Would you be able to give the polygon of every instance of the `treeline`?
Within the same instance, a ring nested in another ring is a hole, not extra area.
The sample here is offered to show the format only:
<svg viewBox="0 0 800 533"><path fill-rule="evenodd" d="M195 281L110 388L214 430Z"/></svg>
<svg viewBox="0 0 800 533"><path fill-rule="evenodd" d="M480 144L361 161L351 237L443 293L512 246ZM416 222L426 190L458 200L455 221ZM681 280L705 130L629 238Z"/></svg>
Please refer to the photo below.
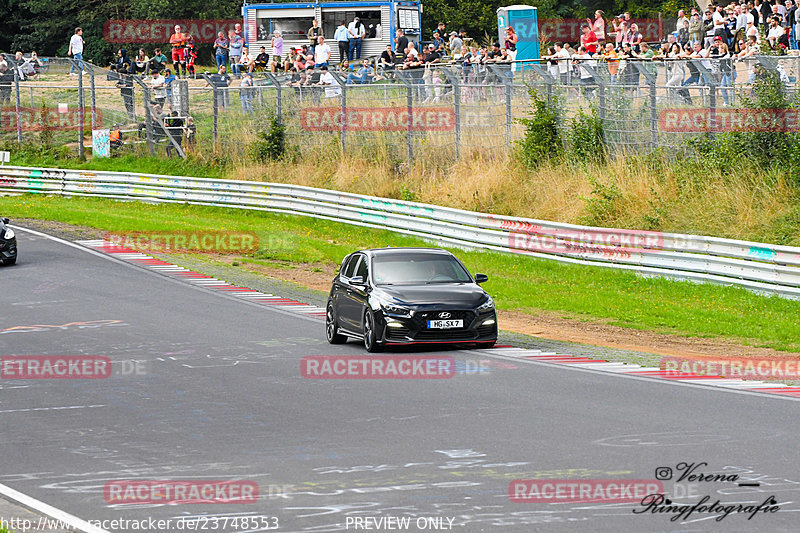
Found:
<svg viewBox="0 0 800 533"><path fill-rule="evenodd" d="M119 45L106 42L103 36L103 24L110 19L231 19L241 17L242 0L95 0L0 0L0 51L12 53L18 49L27 53L34 49L42 56L66 55L68 41L76 26L83 27L86 46L83 56L100 64L111 60ZM423 0L423 38L429 39L438 21L444 21L449 29L466 29L469 34L479 39L486 33L493 36L497 31L496 14L497 7L524 3L524 0ZM538 8L540 18L584 18L591 15L598 9L604 10L607 17L629 10L634 17L656 16L660 12L673 16L678 8L691 5L690 0L558 0L539 0L530 3ZM200 49L201 54L210 52L210 45L207 50Z"/></svg>

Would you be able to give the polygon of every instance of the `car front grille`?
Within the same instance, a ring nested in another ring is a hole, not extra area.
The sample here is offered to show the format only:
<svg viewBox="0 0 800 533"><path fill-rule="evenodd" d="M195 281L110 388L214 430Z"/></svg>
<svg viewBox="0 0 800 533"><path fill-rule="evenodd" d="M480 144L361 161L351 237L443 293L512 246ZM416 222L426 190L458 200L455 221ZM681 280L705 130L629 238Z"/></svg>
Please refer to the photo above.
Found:
<svg viewBox="0 0 800 533"><path fill-rule="evenodd" d="M415 340L471 340L477 338L474 330L456 329L427 329L421 330L415 335Z"/></svg>
<svg viewBox="0 0 800 533"><path fill-rule="evenodd" d="M471 311L459 310L439 310L437 311L428 311L420 313L416 313L413 318L414 326L422 330L427 328L427 320L438 320L443 318L439 317L441 313L450 313L450 317L446 318L449 320L464 320L464 327L455 331L462 331L470 326L475 317L475 313Z"/></svg>
<svg viewBox="0 0 800 533"><path fill-rule="evenodd" d="M406 340L408 335L410 334L410 329L403 327L386 327L386 338L389 340Z"/></svg>

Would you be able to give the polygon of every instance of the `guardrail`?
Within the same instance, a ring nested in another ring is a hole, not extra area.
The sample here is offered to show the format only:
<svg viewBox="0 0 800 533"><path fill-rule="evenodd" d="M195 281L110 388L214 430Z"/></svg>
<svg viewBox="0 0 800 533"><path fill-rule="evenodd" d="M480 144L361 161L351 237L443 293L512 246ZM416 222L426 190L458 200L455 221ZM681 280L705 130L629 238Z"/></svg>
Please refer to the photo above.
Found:
<svg viewBox="0 0 800 533"><path fill-rule="evenodd" d="M487 249L567 262L630 270L639 274L739 286L752 290L795 298L800 297L800 248L703 236L582 226L475 212L412 202L374 197L294 185L284 184L126 173L3 166L0 170L0 193L31 193L97 197L150 202L182 203L260 210L318 218L362 226L391 230L433 241L438 244L474 249Z"/></svg>

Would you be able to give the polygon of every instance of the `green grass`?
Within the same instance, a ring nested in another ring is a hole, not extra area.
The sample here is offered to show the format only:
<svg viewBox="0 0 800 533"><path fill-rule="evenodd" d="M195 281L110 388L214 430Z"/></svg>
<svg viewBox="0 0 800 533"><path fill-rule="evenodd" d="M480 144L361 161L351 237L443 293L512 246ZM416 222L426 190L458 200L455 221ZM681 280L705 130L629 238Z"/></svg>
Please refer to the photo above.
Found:
<svg viewBox="0 0 800 533"><path fill-rule="evenodd" d="M508 254L454 250L472 272L485 272L491 279L484 287L494 296L500 309L517 309L532 313L547 311L631 328L691 336L722 337L746 344L800 353L800 302L776 297L766 297L738 288L638 277L632 273L597 267L571 265ZM96 199L72 199L27 195L0 198L0 213L13 219L22 217L56 221L114 231L180 231L209 229L257 232L261 247L251 260L339 264L345 255L356 249L373 247L430 245L420 240L384 231L307 218L231 209L165 204L156 205Z"/></svg>
<svg viewBox="0 0 800 533"><path fill-rule="evenodd" d="M147 174L157 174L189 176L207 178L223 178L225 167L212 160L208 160L195 157L190 157L185 160L177 158L152 157L132 154L109 158L92 158L82 161L76 157L54 157L51 153L21 150L12 152L12 165L18 166L45 167L107 171L136 172ZM91 154L91 143L87 147L87 154ZM159 153L164 150L164 146L158 146Z"/></svg>

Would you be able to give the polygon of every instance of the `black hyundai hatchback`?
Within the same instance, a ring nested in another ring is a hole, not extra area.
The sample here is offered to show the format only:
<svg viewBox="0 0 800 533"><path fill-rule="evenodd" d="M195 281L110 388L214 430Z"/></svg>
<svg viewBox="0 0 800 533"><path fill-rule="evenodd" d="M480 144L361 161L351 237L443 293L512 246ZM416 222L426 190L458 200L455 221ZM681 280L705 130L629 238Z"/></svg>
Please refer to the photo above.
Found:
<svg viewBox="0 0 800 533"><path fill-rule="evenodd" d="M0 265L12 265L16 263L17 257L17 243L14 231L8 226L9 220L8 218L0 218Z"/></svg>
<svg viewBox="0 0 800 533"><path fill-rule="evenodd" d="M344 343L349 338L361 339L368 352L380 351L384 346L429 343L471 344L491 348L497 340L497 318L493 299L478 285L488 280L485 274L476 274L473 278L461 262L446 250L422 248L385 248L357 251L345 257L339 272L333 281L326 309L326 334L328 342L335 344Z"/></svg>

